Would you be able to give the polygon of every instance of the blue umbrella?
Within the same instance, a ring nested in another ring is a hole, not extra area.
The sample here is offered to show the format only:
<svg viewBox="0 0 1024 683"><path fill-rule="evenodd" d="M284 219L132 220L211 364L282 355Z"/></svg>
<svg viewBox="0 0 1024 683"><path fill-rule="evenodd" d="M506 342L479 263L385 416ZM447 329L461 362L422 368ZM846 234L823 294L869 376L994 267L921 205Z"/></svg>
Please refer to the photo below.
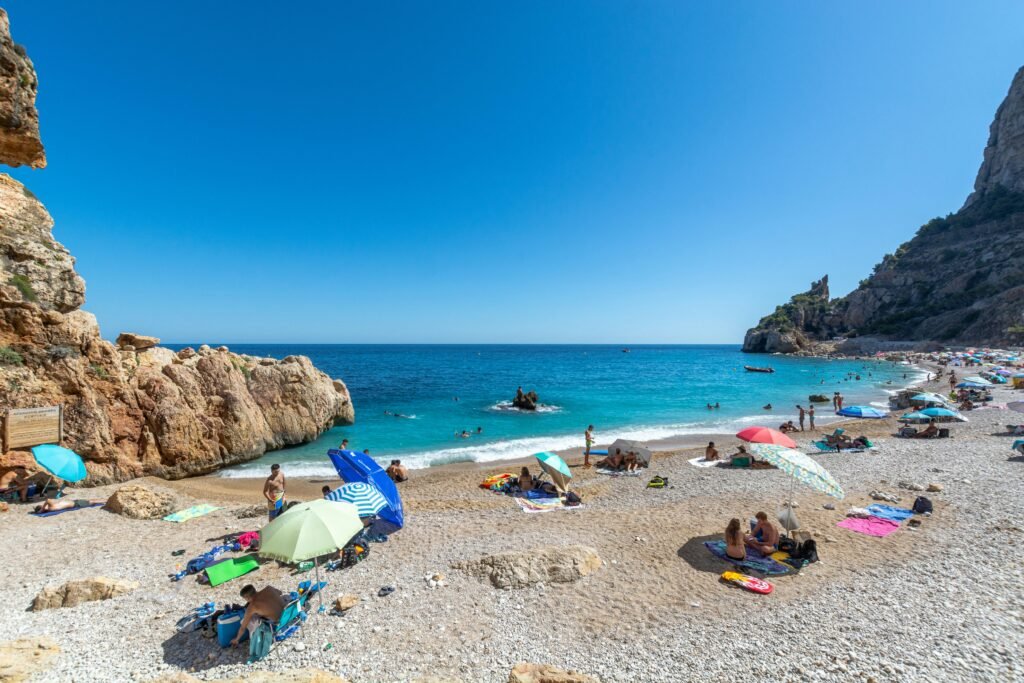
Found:
<svg viewBox="0 0 1024 683"><path fill-rule="evenodd" d="M933 418L927 415L922 412L911 412L903 415L900 419L900 421L914 421L916 420L927 421Z"/></svg>
<svg viewBox="0 0 1024 683"><path fill-rule="evenodd" d="M328 451L328 456L339 475L347 483L361 482L373 485L387 501L388 506L379 512L379 518L401 529L404 525L404 514L401 498L394 483L383 468L366 453L333 449Z"/></svg>
<svg viewBox="0 0 1024 683"><path fill-rule="evenodd" d="M992 386L988 383L982 384L977 382L971 381L963 381L956 385L955 384L956 388L965 388L986 389Z"/></svg>
<svg viewBox="0 0 1024 683"><path fill-rule="evenodd" d="M373 486L367 483L359 482L345 484L326 495L325 499L337 502L350 502L356 507L359 517L369 517L374 516L384 508L388 506L388 502L380 492Z"/></svg>
<svg viewBox="0 0 1024 683"><path fill-rule="evenodd" d="M1012 449L1019 451L1024 455L1024 439L1017 439L1013 444Z"/></svg>
<svg viewBox="0 0 1024 683"><path fill-rule="evenodd" d="M838 414L843 416L870 419L878 419L888 417L888 412L869 406L847 406L838 411Z"/></svg>
<svg viewBox="0 0 1024 683"><path fill-rule="evenodd" d="M922 410L919 412L929 417L938 418L951 418L966 422L966 418L956 411L951 410L947 408L937 407L931 407Z"/></svg>
<svg viewBox="0 0 1024 683"><path fill-rule="evenodd" d="M37 463L55 477L70 482L77 482L85 479L88 473L80 456L76 453L66 448L52 444L34 446L31 450Z"/></svg>

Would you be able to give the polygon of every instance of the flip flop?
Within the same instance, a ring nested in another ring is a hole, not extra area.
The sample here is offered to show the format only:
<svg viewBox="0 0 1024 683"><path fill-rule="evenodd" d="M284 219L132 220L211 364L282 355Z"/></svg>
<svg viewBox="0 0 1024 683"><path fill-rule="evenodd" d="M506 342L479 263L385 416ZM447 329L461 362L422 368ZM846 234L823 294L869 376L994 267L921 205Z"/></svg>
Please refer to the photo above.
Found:
<svg viewBox="0 0 1024 683"><path fill-rule="evenodd" d="M395 587L391 586L383 586L378 592L378 597L385 597L389 595L395 591Z"/></svg>

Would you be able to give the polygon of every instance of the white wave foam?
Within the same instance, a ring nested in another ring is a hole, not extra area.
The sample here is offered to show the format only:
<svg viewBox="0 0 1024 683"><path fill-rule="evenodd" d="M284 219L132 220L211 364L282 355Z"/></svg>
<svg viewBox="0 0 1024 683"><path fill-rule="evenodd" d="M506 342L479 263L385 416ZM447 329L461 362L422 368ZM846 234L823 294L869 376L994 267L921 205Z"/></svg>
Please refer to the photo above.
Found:
<svg viewBox="0 0 1024 683"><path fill-rule="evenodd" d="M562 407L551 404L537 404L536 410L523 410L514 406L511 401L498 401L487 409L491 411L519 413L525 414L544 413L553 413L562 411Z"/></svg>

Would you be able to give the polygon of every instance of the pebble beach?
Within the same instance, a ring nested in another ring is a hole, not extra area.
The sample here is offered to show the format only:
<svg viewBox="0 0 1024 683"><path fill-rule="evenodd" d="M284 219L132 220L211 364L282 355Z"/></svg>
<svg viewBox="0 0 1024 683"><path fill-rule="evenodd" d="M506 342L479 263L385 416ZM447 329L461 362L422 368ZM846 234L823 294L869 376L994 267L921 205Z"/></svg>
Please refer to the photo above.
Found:
<svg viewBox="0 0 1024 683"><path fill-rule="evenodd" d="M342 615L312 613L304 628L261 662L247 667L243 648L224 649L197 633L176 634L175 622L204 601L235 602L244 582L290 589L310 575L271 561L243 578L212 588L188 579L169 581L180 559L201 553L225 535L259 528L264 518L244 517L259 503L260 481L209 477L168 482L146 478L135 483L173 493L181 506L210 502L222 509L183 523L128 519L96 507L44 519L28 515L28 506L14 505L2 517L6 544L4 602L0 628L6 639L49 637L61 648L46 670L28 677L30 681L147 681L183 671L203 681L245 676L254 670L320 669L354 681L507 681L516 662L547 663L609 681L769 680L880 681L1020 680L1024 675L1024 601L1019 590L1024 573L1024 462L1009 449L1014 438L1002 434L1015 414L1001 408L1016 392L996 387L992 406L968 412L969 423L953 424L950 440L895 439L895 420L857 421L848 428L877 442L877 451L813 456L843 485L847 496L840 502L798 485L780 471L691 467L692 449L659 452L642 477L606 477L578 466L579 453L566 454L583 507L540 514L525 514L512 499L478 488L483 477L515 468L509 463L461 464L416 471L402 489L407 511L407 528L373 547L367 560L349 569L326 574L325 602L350 593L360 601ZM702 541L719 538L730 517L750 518L757 509L773 513L785 500L795 500L801 527L815 535L821 560L793 575L770 578L775 592L762 597L719 581L728 565L707 553ZM577 545L593 547L603 562L600 569L576 581L502 590L454 565L491 553ZM941 492L927 493L936 508L920 525L879 539L835 527L850 506L867 507L872 490L893 494L908 508L919 493L899 484L940 484ZM35 612L27 608L43 588L95 575L136 582L139 588L112 599ZM324 480L290 480L291 499L314 500ZM646 489L646 480L655 474L669 478L668 489ZM103 498L118 488L110 485L72 497ZM816 432L794 435L805 452ZM376 596L384 585L396 586L393 595ZM739 442L722 438L726 452ZM443 573L441 586L426 580Z"/></svg>

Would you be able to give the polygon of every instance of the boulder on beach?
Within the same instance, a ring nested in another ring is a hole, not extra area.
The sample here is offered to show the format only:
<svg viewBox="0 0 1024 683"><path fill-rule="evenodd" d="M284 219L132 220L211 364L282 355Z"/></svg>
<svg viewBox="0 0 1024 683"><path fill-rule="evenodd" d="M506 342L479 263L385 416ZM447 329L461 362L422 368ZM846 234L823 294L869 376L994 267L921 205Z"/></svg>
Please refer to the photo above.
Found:
<svg viewBox="0 0 1024 683"><path fill-rule="evenodd" d="M510 672L508 683L601 683L599 678L573 670L566 670L552 665L521 662L516 664Z"/></svg>
<svg viewBox="0 0 1024 683"><path fill-rule="evenodd" d="M175 508L175 497L170 493L153 490L137 484L129 484L118 489L111 495L106 504L107 509L117 514L136 519L159 519L174 512Z"/></svg>
<svg viewBox="0 0 1024 683"><path fill-rule="evenodd" d="M523 410L528 410L532 411L536 410L539 402L539 397L535 391L531 391L524 393L521 387L517 391L516 395L512 402L514 407Z"/></svg>
<svg viewBox="0 0 1024 683"><path fill-rule="evenodd" d="M0 680L4 683L20 683L48 669L51 661L60 652L60 648L55 641L47 637L28 637L0 643Z"/></svg>
<svg viewBox="0 0 1024 683"><path fill-rule="evenodd" d="M159 344L160 339L156 337L127 332L123 332L116 338L116 345L121 348L131 347L135 350L142 350L153 347Z"/></svg>
<svg viewBox="0 0 1024 683"><path fill-rule="evenodd" d="M486 578L497 588L524 588L540 583L565 583L575 581L597 571L603 564L595 549L580 545L562 547L550 547L500 553L457 563L453 566L475 576Z"/></svg>
<svg viewBox="0 0 1024 683"><path fill-rule="evenodd" d="M99 576L80 580L70 581L58 587L46 587L35 597L31 606L31 611L76 606L84 602L107 600L126 593L138 588L139 583Z"/></svg>

